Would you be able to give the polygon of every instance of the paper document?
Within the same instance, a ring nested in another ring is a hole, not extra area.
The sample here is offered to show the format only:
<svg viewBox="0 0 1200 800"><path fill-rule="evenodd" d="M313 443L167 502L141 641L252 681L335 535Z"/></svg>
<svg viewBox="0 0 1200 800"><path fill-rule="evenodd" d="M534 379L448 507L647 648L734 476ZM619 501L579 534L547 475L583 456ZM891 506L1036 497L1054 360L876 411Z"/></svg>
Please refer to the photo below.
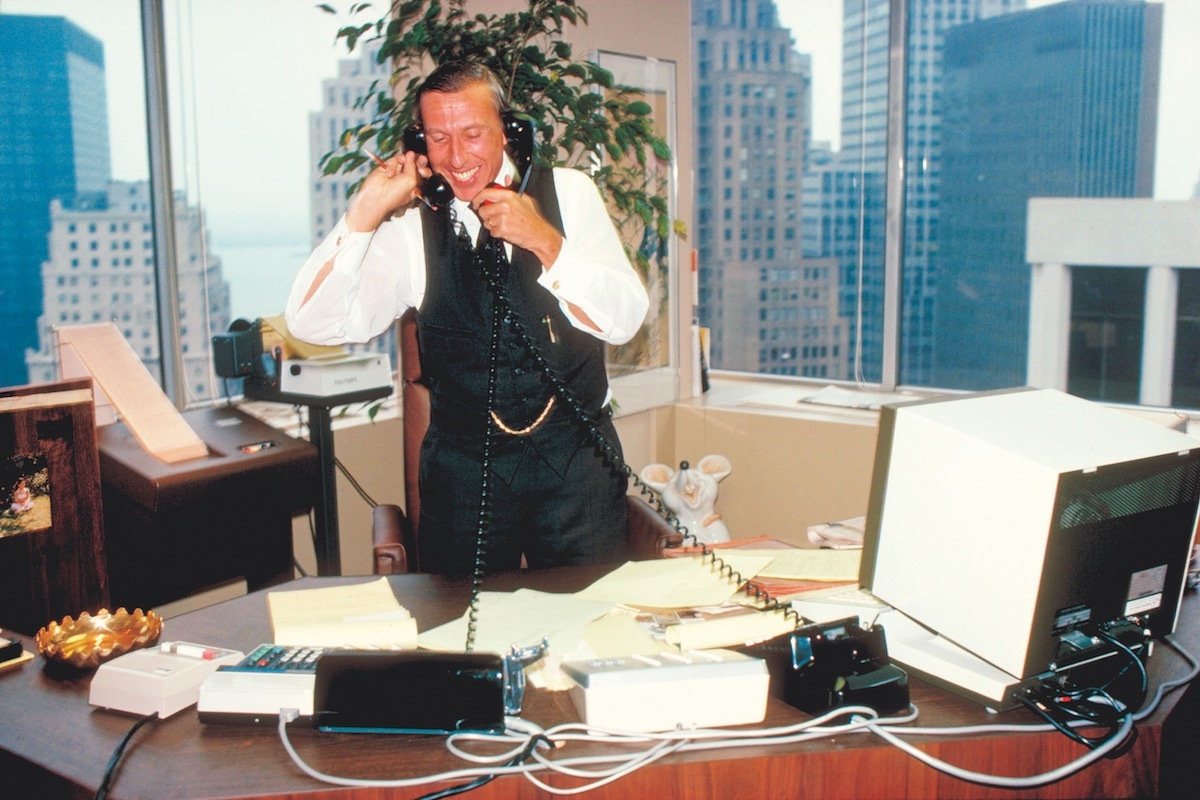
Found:
<svg viewBox="0 0 1200 800"><path fill-rule="evenodd" d="M798 548L788 550L739 551L747 555L769 558L769 563L759 570L758 576L796 580L835 581L842 582L858 580L861 550L841 550Z"/></svg>
<svg viewBox="0 0 1200 800"><path fill-rule="evenodd" d="M714 566L708 557L691 556L687 557L628 562L578 593L579 597L650 608L685 608L722 605L739 590L740 584ZM722 551L720 557L727 565L738 572L743 580L751 579L771 561L771 556L750 554L745 551Z"/></svg>
<svg viewBox="0 0 1200 800"><path fill-rule="evenodd" d="M61 357L90 375L124 420L127 428L146 451L169 464L208 456L208 448L168 398L138 355L115 324L110 322L59 327L55 330Z"/></svg>
<svg viewBox="0 0 1200 800"><path fill-rule="evenodd" d="M520 589L514 592L481 592L479 600L479 613L474 647L476 651L506 653L513 647L533 646L548 638L550 642L550 653L559 655L575 650L582 638L582 632L586 624L612 610L612 603L582 599L573 595L548 593L529 589ZM458 619L427 631L420 636L420 646L429 649L460 652L465 648L468 614Z"/></svg>
<svg viewBox="0 0 1200 800"><path fill-rule="evenodd" d="M795 629L795 620L778 611L758 611L750 613L738 613L697 622L691 622L669 626L665 630L666 641L684 651L734 647L766 640L788 633Z"/></svg>
<svg viewBox="0 0 1200 800"><path fill-rule="evenodd" d="M275 644L291 646L408 649L417 647L417 624L407 610L400 606L385 577L370 582L305 590L271 591L266 595Z"/></svg>
<svg viewBox="0 0 1200 800"><path fill-rule="evenodd" d="M809 526L807 530L808 539L816 546L838 549L862 548L864 543L866 522L865 515L840 521L821 523Z"/></svg>

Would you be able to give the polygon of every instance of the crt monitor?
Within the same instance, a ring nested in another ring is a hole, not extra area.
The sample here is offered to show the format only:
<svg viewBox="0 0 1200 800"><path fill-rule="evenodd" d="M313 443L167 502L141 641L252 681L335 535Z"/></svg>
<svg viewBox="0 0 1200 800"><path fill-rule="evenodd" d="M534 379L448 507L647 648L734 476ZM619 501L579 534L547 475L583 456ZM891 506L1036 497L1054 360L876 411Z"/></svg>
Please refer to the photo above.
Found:
<svg viewBox="0 0 1200 800"><path fill-rule="evenodd" d="M976 662L1011 686L1047 671L1094 626L1131 618L1158 638L1174 631L1183 593L1200 496L1200 440L1161 424L1053 390L1020 389L950 396L883 407L868 509L860 585L929 632L939 649ZM905 664L905 643L896 642L892 657L918 672L944 678L917 653ZM1005 706L1009 697L988 697L992 704ZM958 675L957 668L946 667L946 676Z"/></svg>

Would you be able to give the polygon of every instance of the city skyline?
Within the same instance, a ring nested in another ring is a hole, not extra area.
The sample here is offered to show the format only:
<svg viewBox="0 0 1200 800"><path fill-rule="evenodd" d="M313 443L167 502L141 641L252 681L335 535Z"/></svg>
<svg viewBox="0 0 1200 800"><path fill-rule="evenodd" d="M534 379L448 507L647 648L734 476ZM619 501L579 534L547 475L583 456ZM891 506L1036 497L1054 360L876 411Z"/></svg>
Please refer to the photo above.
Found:
<svg viewBox="0 0 1200 800"><path fill-rule="evenodd" d="M188 168L175 170L176 189L186 189L192 202L201 202L216 244L238 245L259 242L283 244L308 242L308 113L319 110L321 80L337 75L337 61L351 57L333 37L345 16L333 16L299 0L261 0L251 4L230 0L206 0L187 26L199 44L220 40L223 44L195 57L193 85L200 111L185 129L173 120L173 135L188 152L173 153L178 163L188 159ZM99 4L80 0L5 0L4 13L66 15L105 44L114 180L146 180L139 3L135 0ZM1155 198L1182 199L1191 197L1200 178L1200 151L1190 146L1192 131L1200 127L1200 105L1187 81L1200 73L1200 52L1191 47L1186 33L1200 29L1200 3L1164 0L1165 28ZM839 143L842 4L833 0L788 0L777 4L781 25L790 30L798 51L813 56L813 140ZM279 187L278 202L267 208L236 188L247 177ZM273 88L267 93L261 80L245 80L240 60L229 58L229 52L254 52L259 77ZM236 120L214 118L210 110L219 106L237 114ZM190 50L168 30L168 45L183 52ZM287 18L287 36L278 35L280 20ZM1053 0L1028 0L1030 9ZM199 175L194 175L194 153L199 153Z"/></svg>

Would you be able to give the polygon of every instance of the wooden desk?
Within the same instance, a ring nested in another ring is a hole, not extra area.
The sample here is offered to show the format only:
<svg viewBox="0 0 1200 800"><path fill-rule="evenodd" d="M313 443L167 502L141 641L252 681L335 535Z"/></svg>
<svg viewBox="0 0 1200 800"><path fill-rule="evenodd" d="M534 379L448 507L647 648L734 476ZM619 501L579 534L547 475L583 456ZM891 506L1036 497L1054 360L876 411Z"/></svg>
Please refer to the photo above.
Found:
<svg viewBox="0 0 1200 800"><path fill-rule="evenodd" d="M791 746L741 748L667 758L584 796L589 797L721 798L810 796L822 798L969 797L1142 797L1171 794L1167 777L1191 766L1178 755L1196 747L1196 692L1185 698L1179 690L1142 726L1131 750L1120 758L1102 761L1066 780L1030 792L1003 791L962 782L935 771L866 732ZM434 785L415 790L351 789L322 784L299 772L285 753L274 728L202 725L192 708L142 728L134 738L110 792L113 800L260 797L293 800L412 798L434 790ZM93 708L86 703L90 675L60 678L47 673L40 658L0 677L0 772L7 787L25 787L25 797L90 799L115 748L134 718ZM303 757L317 769L341 776L382 779L416 776L464 766L447 752L440 737L331 734L308 729L293 731L292 740ZM989 773L1028 775L1052 769L1080 755L1080 748L1059 733L1031 732L915 740L927 751L963 768ZM271 637L262 591L166 621L164 637L247 650ZM457 617L465 610L469 585L423 574L389 577L401 603L413 613L422 631ZM992 722L1032 723L1032 715L1021 709L997 717L968 701L914 680L911 695L920 709L922 725L961 725ZM531 690L523 716L545 726L578 718L566 694ZM603 573L595 568L574 568L526 574L524 584L548 591L575 591ZM524 777L506 776L468 794L478 798L543 797ZM1151 685L1186 674L1186 665L1171 649L1161 646L1150 660ZM1178 638L1192 652L1200 652L1200 598L1188 595ZM806 715L772 699L765 725L800 722ZM294 583L298 589L372 578L309 578ZM519 576L497 576L484 583L488 590L516 589ZM564 756L599 750L598 746L568 745ZM564 786L569 779L549 774L547 781Z"/></svg>

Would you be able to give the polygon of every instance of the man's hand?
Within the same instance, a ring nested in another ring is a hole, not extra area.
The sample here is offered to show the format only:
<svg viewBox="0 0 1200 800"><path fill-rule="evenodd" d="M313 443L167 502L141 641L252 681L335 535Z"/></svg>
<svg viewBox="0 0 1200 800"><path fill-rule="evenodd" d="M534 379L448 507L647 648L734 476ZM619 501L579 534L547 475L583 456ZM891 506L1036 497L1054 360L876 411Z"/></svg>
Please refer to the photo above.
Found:
<svg viewBox="0 0 1200 800"><path fill-rule="evenodd" d="M365 178L353 199L346 214L347 227L353 232L365 232L372 231L399 209L412 203L417 196L420 182L432 176L427 157L410 151L387 158Z"/></svg>
<svg viewBox="0 0 1200 800"><path fill-rule="evenodd" d="M563 238L556 228L542 217L533 200L508 188L493 185L478 192L472 203L483 224L494 237L531 252L538 258L544 270L550 271L562 250ZM568 306L574 315L587 326L599 332L600 327L576 304L568 302Z"/></svg>
<svg viewBox="0 0 1200 800"><path fill-rule="evenodd" d="M479 191L471 203L484 225L494 238L500 239L536 255L545 270L551 269L562 248L562 237L554 227L542 217L533 200L510 189L493 185Z"/></svg>

